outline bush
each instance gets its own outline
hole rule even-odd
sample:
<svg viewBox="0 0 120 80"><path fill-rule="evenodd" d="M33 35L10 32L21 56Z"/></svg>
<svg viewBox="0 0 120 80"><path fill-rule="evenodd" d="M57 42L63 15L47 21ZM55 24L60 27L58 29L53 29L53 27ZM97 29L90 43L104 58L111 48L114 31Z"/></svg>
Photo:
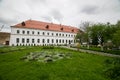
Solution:
<svg viewBox="0 0 120 80"><path fill-rule="evenodd" d="M118 58L117 58L110 60L106 60L105 62L106 64L110 64L114 65L115 66L111 66L109 65L109 67L105 72L105 76L111 79L112 80L120 80L120 59Z"/></svg>
<svg viewBox="0 0 120 80"><path fill-rule="evenodd" d="M105 70L105 75L111 79L112 80L120 80L120 65L116 65L118 66L115 66L111 68L106 71Z"/></svg>

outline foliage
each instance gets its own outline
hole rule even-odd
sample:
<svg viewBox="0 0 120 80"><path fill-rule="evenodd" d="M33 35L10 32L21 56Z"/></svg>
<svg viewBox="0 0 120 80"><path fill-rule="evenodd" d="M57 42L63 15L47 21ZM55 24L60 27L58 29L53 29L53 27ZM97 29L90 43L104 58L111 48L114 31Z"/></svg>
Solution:
<svg viewBox="0 0 120 80"><path fill-rule="evenodd" d="M114 32L113 39L114 44L117 44L115 45L119 47L120 45L120 30L118 30L115 34Z"/></svg>
<svg viewBox="0 0 120 80"><path fill-rule="evenodd" d="M110 78L112 80L120 80L120 59L118 58L114 58L116 59L106 60L105 63L110 67L106 69L108 70L104 70L106 71L104 72L106 77ZM114 66L113 67L113 65L114 65Z"/></svg>
<svg viewBox="0 0 120 80"><path fill-rule="evenodd" d="M84 28L83 27L84 34L79 34L78 32L77 37L81 42L81 43L85 42L90 43L93 45L97 45L100 44L107 47L107 48L110 47L111 47L111 48L115 46L119 47L120 45L120 36L119 38L120 34L120 21L119 21L115 24L114 25L109 23L109 22L106 24L99 24L101 23L92 25L86 24L88 25L83 26ZM107 44L109 42L110 40L112 45L108 46L104 45Z"/></svg>
<svg viewBox="0 0 120 80"><path fill-rule="evenodd" d="M85 22L81 24L83 25L82 29L83 31L82 32L80 31L81 29L79 31L77 34L75 39L77 40L77 43L78 41L81 45L83 42L88 42L89 40L88 36L89 36L90 27L90 23L89 22Z"/></svg>

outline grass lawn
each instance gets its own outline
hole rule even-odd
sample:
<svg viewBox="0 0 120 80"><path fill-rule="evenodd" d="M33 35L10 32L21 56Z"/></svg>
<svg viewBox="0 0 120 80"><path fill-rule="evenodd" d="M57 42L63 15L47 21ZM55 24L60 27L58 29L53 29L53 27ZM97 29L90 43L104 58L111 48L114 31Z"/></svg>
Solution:
<svg viewBox="0 0 120 80"><path fill-rule="evenodd" d="M105 60L110 59L112 59L111 58L103 56L96 55L92 54L83 53L76 51L71 50L62 48L57 48L59 47L52 49L44 49L41 47L24 47L21 49L17 48L13 50L13 49L9 47L9 51L4 52L2 48L1 47L3 53L0 54L0 80L110 80L106 78L105 77L103 72L108 66L105 65ZM61 52L65 53L66 52L71 54L71 58L69 59L61 59L54 62L47 62L49 63L34 61L28 61L20 60L20 58L24 56L30 52L39 52L41 51L56 52Z"/></svg>

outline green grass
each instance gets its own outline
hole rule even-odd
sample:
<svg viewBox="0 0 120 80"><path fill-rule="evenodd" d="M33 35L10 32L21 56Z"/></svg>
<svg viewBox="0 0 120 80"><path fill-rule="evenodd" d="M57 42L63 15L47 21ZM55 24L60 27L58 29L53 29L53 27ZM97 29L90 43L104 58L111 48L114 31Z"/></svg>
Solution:
<svg viewBox="0 0 120 80"><path fill-rule="evenodd" d="M18 46L16 51L10 51L10 50L2 54L0 54L0 80L110 80L106 78L103 73L104 71L108 66L105 65L105 60L110 59L112 58L97 55L89 54L71 50L62 48L56 48L50 49L39 47L27 47L24 49L17 49L19 48L23 48ZM42 62L32 61L27 61L21 60L19 59L28 53L31 52L38 52L40 51L58 52L64 52L71 53L72 55L71 59L63 59L53 62L46 63ZM12 47L8 47L9 50Z"/></svg>

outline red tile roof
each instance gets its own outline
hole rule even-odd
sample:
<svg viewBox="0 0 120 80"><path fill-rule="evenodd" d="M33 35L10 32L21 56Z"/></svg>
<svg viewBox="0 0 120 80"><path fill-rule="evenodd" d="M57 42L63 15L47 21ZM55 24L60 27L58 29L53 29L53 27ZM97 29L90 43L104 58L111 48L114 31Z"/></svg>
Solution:
<svg viewBox="0 0 120 80"><path fill-rule="evenodd" d="M64 32L77 33L79 29L74 27L64 25L51 23L38 21L32 20L28 20L26 21L13 26L11 27L22 28L28 28L35 29L46 30L55 31Z"/></svg>

